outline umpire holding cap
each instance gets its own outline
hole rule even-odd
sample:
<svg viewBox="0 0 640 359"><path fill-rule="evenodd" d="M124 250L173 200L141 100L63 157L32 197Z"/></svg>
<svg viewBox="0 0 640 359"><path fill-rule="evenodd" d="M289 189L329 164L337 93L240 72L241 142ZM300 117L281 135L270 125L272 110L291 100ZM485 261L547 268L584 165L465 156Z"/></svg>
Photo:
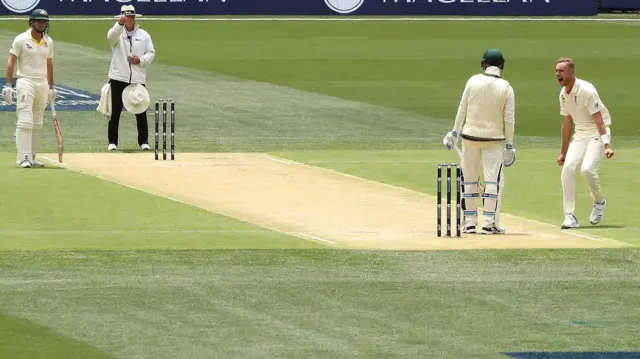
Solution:
<svg viewBox="0 0 640 359"><path fill-rule="evenodd" d="M122 5L121 14L117 22L108 32L107 38L112 50L112 58L108 74L111 91L111 116L108 126L108 151L116 150L118 145L118 133L120 117L123 108L122 93L129 84L139 84L146 87L146 68L155 59L155 51L150 35L136 23L136 16L140 16L132 5ZM142 150L151 150L148 141L148 127L146 109L136 114L138 137L138 143Z"/></svg>

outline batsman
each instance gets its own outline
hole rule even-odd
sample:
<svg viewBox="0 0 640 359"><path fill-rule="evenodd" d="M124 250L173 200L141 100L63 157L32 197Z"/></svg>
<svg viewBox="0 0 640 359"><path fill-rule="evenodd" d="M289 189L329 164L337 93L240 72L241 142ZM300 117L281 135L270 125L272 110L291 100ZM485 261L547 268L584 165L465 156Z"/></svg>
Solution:
<svg viewBox="0 0 640 359"><path fill-rule="evenodd" d="M515 150L513 146L515 119L515 100L514 91L510 83L501 77L505 61L502 53L497 49L487 49L484 54L481 61L482 72L473 76L467 81L458 109L453 130L446 134L443 143L449 151L457 145L459 133L462 138L462 152L461 165L464 178L462 184L464 192L462 202L464 220L462 233L504 234L505 230L499 222L504 182L503 166L510 167L515 161ZM483 202L483 214L481 224L481 231L477 231L478 223L477 201L480 197ZM479 194L481 169L484 179L484 192Z"/></svg>
<svg viewBox="0 0 640 359"><path fill-rule="evenodd" d="M52 59L54 53L53 46L53 41L47 34L49 26L49 17L47 11L40 9L35 9L29 17L29 29L15 37L9 55L6 72L6 83L2 90L3 100L9 105L13 104L13 99L16 98L16 111L17 115L16 134L17 162L22 168L43 167L43 163L36 160L37 147L43 130L44 112L48 101L55 101L56 93L54 86L53 66ZM12 87L12 79L17 63L17 75L16 88Z"/></svg>

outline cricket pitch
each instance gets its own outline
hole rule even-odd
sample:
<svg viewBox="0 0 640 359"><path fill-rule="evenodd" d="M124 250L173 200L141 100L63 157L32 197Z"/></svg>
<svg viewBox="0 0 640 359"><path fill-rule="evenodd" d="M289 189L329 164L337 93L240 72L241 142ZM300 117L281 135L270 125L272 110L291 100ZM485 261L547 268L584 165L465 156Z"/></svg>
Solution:
<svg viewBox="0 0 640 359"><path fill-rule="evenodd" d="M555 226L503 213L501 223L507 230L507 235L463 235L462 239L436 237L436 199L432 196L328 170L256 153L179 153L175 161L155 161L151 152L130 154L125 153L65 154L65 168L173 199L264 227L310 240L322 242L331 247L359 249L422 250L512 248L576 248L623 247L627 244L610 239L563 231Z"/></svg>

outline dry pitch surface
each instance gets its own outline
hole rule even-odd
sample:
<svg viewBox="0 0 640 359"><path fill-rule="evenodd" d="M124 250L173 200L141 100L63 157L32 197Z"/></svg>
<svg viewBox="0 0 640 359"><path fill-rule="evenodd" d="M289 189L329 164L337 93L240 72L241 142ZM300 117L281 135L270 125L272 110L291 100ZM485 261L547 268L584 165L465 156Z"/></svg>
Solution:
<svg viewBox="0 0 640 359"><path fill-rule="evenodd" d="M436 237L436 197L372 181L263 154L225 153L179 153L175 161L154 161L152 153L115 153L81 154L70 153L65 155L63 167L192 205L271 229L327 244L332 247L366 249L468 249L491 248L574 248L619 247L627 245L614 240L573 232L562 231L555 226L503 213L502 224L509 234L499 236L463 235L462 239ZM44 155L49 159L58 158L54 155Z"/></svg>

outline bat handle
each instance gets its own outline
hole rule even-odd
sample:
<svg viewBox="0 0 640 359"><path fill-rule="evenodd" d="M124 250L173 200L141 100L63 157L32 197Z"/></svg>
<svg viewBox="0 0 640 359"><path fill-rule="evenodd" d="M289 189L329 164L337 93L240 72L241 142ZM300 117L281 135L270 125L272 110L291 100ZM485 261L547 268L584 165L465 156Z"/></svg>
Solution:
<svg viewBox="0 0 640 359"><path fill-rule="evenodd" d="M461 150L457 147L457 144L454 148L457 155L460 160L462 160L462 154Z"/></svg>
<svg viewBox="0 0 640 359"><path fill-rule="evenodd" d="M57 114L55 108L55 102L56 101L52 100L50 102L50 109L53 116L53 117L57 117Z"/></svg>

